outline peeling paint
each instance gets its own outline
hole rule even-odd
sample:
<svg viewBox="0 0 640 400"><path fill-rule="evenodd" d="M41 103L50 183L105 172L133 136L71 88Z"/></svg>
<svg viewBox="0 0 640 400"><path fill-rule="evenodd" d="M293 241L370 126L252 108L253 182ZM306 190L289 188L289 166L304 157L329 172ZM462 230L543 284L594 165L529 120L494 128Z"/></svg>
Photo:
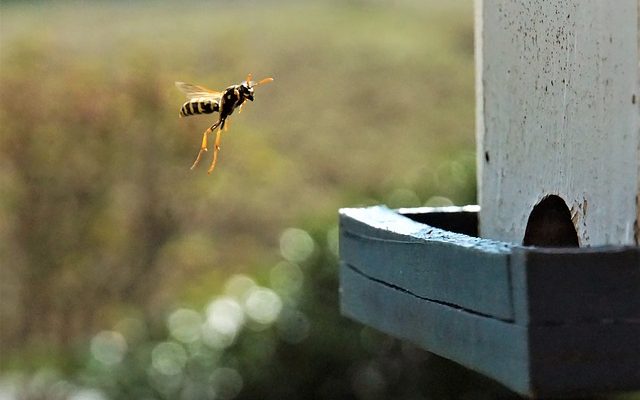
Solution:
<svg viewBox="0 0 640 400"><path fill-rule="evenodd" d="M577 232L578 230L578 226L584 219L583 217L584 213L583 208L583 204L581 203L577 203L577 207L575 203L571 206L570 210L571 212L571 220L573 224L576 229Z"/></svg>

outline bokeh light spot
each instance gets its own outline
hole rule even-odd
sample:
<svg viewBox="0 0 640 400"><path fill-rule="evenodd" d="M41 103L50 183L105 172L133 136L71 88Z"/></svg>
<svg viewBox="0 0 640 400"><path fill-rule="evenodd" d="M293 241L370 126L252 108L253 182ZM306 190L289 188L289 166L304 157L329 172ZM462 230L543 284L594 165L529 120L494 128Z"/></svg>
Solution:
<svg viewBox="0 0 640 400"><path fill-rule="evenodd" d="M244 299L249 291L253 288L257 286L256 282L248 276L243 274L235 274L229 278L226 282L224 286L224 293L229 296L233 297L237 299Z"/></svg>
<svg viewBox="0 0 640 400"><path fill-rule="evenodd" d="M407 207L412 207L420 205L420 199L415 192L409 189L404 188L400 188L392 191L385 200L387 205L392 208Z"/></svg>
<svg viewBox="0 0 640 400"><path fill-rule="evenodd" d="M452 201L448 198L443 196L432 196L426 201L425 206L432 207L439 207L450 206L454 205Z"/></svg>
<svg viewBox="0 0 640 400"><path fill-rule="evenodd" d="M240 304L234 299L230 297L220 297L211 302L207 308L207 318L206 322L203 326L203 341L209 346L220 349L225 348L231 345L244 324L245 318L244 312Z"/></svg>
<svg viewBox="0 0 640 400"><path fill-rule="evenodd" d="M271 289L261 287L253 290L249 295L245 303L245 308L248 316L253 320L261 324L271 324L277 319L282 307L282 301L278 295Z"/></svg>
<svg viewBox="0 0 640 400"><path fill-rule="evenodd" d="M281 234L280 241L280 250L282 255L286 260L299 263L304 261L313 253L315 245L313 240L307 232L301 229L295 228L288 228Z"/></svg>
<svg viewBox="0 0 640 400"><path fill-rule="evenodd" d="M90 347L91 353L95 359L105 365L109 366L114 365L122 361L127 350L127 343L123 335L115 331L102 331L92 338Z"/></svg>
<svg viewBox="0 0 640 400"><path fill-rule="evenodd" d="M184 348L179 344L175 342L162 342L154 347L151 354L152 362L152 367L158 372L164 375L176 375L181 373L187 361L187 354Z"/></svg>
<svg viewBox="0 0 640 400"><path fill-rule="evenodd" d="M201 332L201 326L203 322L202 318L199 313L193 310L183 308L175 311L168 317L167 324L171 335L183 343L193 343L199 339Z"/></svg>

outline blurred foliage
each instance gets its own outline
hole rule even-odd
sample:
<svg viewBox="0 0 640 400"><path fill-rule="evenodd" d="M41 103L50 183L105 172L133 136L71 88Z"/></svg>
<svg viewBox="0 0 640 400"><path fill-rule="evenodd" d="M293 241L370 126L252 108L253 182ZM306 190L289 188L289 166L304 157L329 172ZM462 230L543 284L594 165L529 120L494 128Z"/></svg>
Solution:
<svg viewBox="0 0 640 400"><path fill-rule="evenodd" d="M337 269L337 208L386 202L390 207L473 203L475 199L474 144L473 34L471 2L353 0L349 1L303 2L3 2L0 6L0 339L2 354L0 398L39 399L280 399L284 398L367 399L491 398L509 394L494 384L458 366L344 319L339 315ZM249 71L256 77L274 76L275 83L257 89L256 101L232 118L216 171L208 177L203 166L193 171L188 170L211 117L176 118L184 97L172 86L176 79L220 89L243 80Z"/></svg>

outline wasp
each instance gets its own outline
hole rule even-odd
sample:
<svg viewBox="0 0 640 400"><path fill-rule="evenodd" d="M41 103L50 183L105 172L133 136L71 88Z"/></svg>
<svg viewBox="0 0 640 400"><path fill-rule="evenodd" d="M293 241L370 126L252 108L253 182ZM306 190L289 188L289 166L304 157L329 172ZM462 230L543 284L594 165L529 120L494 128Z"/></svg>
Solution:
<svg viewBox="0 0 640 400"><path fill-rule="evenodd" d="M214 144L213 157L211 164L208 170L209 174L213 171L216 165L218 154L220 150L221 134L228 129L228 118L237 108L239 113L247 100L254 101L254 87L267 83L272 82L273 78L269 77L256 82L252 80L252 75L248 74L245 81L228 87L222 91L216 91L200 86L182 82L175 82L176 87L186 95L187 100L182 106L179 113L179 117L185 117L197 114L210 114L218 111L219 116L216 122L204 131L201 146L197 156L191 168L193 170L199 163L203 154L208 151L208 135L217 130Z"/></svg>

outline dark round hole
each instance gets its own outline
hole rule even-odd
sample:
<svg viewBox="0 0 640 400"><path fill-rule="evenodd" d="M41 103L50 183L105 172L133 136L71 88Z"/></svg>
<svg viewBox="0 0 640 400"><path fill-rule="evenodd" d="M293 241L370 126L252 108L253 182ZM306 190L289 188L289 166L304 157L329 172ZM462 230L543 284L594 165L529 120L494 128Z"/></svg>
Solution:
<svg viewBox="0 0 640 400"><path fill-rule="evenodd" d="M546 197L533 208L528 221L523 242L524 246L553 247L579 247L579 241L577 233L572 221L570 211L563 199L555 195L551 195Z"/></svg>

